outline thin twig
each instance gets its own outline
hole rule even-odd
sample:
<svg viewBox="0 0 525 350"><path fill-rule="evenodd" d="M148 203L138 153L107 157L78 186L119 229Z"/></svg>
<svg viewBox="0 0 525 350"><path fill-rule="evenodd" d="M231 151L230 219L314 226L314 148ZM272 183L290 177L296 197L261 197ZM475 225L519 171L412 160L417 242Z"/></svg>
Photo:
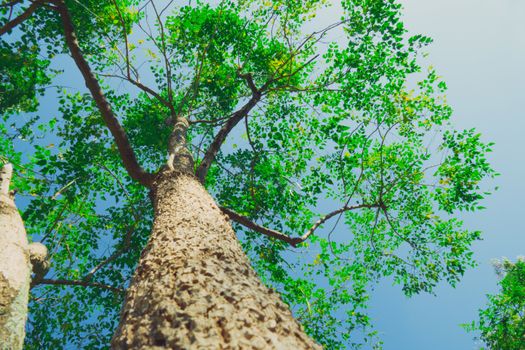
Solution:
<svg viewBox="0 0 525 350"><path fill-rule="evenodd" d="M115 293L124 294L125 290L121 288L95 282L90 282L78 280L64 280L60 279L56 280L52 279L41 279L38 284L31 286L34 287L41 285L56 285L75 286L79 286L99 288L111 291Z"/></svg>
<svg viewBox="0 0 525 350"><path fill-rule="evenodd" d="M113 3L115 7L121 23L125 42L125 55L127 78L131 79L130 68L129 52L127 31L125 22L118 5L116 2L116 0L112 0Z"/></svg>

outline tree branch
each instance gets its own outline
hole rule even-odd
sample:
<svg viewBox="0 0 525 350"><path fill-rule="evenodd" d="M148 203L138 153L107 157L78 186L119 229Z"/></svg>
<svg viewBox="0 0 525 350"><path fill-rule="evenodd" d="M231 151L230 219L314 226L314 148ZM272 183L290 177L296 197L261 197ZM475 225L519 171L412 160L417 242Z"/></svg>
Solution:
<svg viewBox="0 0 525 350"><path fill-rule="evenodd" d="M256 94L260 92L259 91L256 86L253 80L253 77L251 73L242 74L240 71L240 67L237 71L237 75L241 78L245 80L246 80L248 86L252 92L252 94Z"/></svg>
<svg viewBox="0 0 525 350"><path fill-rule="evenodd" d="M175 111L172 103L165 99L152 89L146 86L139 81L138 73L135 68L133 68L130 61L129 53L129 49L128 36L126 28L126 24L123 17L119 7L115 0L113 0L113 3L117 12L122 26L125 48L126 73L126 77L123 77L115 75L107 75L105 76L116 77L125 80L131 83L140 89L156 98L171 111L172 115L175 115ZM132 67L136 78L134 80L131 76L131 71Z"/></svg>
<svg viewBox="0 0 525 350"><path fill-rule="evenodd" d="M154 179L154 175L145 171L140 165L137 160L126 133L120 124L114 113L88 63L85 59L78 44L74 26L69 12L63 0L60 0L58 10L60 14L64 30L66 43L77 66L84 77L85 83L95 101L105 123L112 135L114 139L125 167L129 175L135 180L147 187L151 185Z"/></svg>
<svg viewBox="0 0 525 350"><path fill-rule="evenodd" d="M8 22L0 28L0 36L1 36L8 32L28 18L42 5L42 0L37 0L33 2L32 3L24 12L14 19ZM16 2L13 3L16 4Z"/></svg>
<svg viewBox="0 0 525 350"><path fill-rule="evenodd" d="M221 128L207 150L196 172L196 175L200 182L204 183L208 171L226 138L231 131L251 110L259 101L262 95L260 90L257 90L257 92L253 94L251 98L242 108L235 112Z"/></svg>
<svg viewBox="0 0 525 350"><path fill-rule="evenodd" d="M116 250L107 258L102 261L97 265L89 271L90 272L81 279L84 281L89 282L98 271L108 264L115 260L128 250L130 246L133 233L141 221L142 214L140 216L132 205L131 210L134 221L131 226L127 227L126 234L123 241L122 246ZM97 164L109 173L115 180L123 191L128 200L131 205L132 201L128 192L117 175L104 165L102 164Z"/></svg>
<svg viewBox="0 0 525 350"><path fill-rule="evenodd" d="M220 209L232 220L248 228L267 236L275 238L290 244L294 247L308 239L315 231L321 225L331 218L343 212L364 208L380 208L380 204L359 204L361 205L349 206L345 206L326 215L321 218L305 233L299 237L290 237L280 232L262 226L252 221L248 218L237 213L232 210L221 206Z"/></svg>
<svg viewBox="0 0 525 350"><path fill-rule="evenodd" d="M169 108L173 115L175 111L172 104L171 104L157 92L145 85L141 83L141 82L130 77L113 74L101 74L100 75L105 77L114 78L120 79L128 82L132 84L141 90L157 99L161 103L168 108Z"/></svg>
<svg viewBox="0 0 525 350"><path fill-rule="evenodd" d="M246 227L255 231L263 234L267 236L275 238L290 244L295 247L298 244L302 242L301 237L291 237L284 234L278 231L273 230L262 226L252 221L248 218L239 214L234 211L227 208L221 206L220 209L232 220L241 224Z"/></svg>
<svg viewBox="0 0 525 350"><path fill-rule="evenodd" d="M10 1L0 4L0 7L12 7L19 3L23 1L24 0L12 0L14 1Z"/></svg>
<svg viewBox="0 0 525 350"><path fill-rule="evenodd" d="M89 287L99 288L111 291L115 293L121 294L125 292L124 289L107 285L101 283L93 282L89 282L77 280L61 280L45 279L41 279L38 284L31 286L34 287L40 285L66 285L72 286L76 285L80 286Z"/></svg>
<svg viewBox="0 0 525 350"><path fill-rule="evenodd" d="M317 54L310 58L307 62L303 64L292 72L291 72L288 74L279 76L279 77L269 80L267 84L269 85L270 84L287 78L291 78L292 77L311 63L320 56Z"/></svg>
<svg viewBox="0 0 525 350"><path fill-rule="evenodd" d="M315 56L298 68L291 74L277 78L273 78L267 81L259 90L253 81L253 77L251 73L241 73L240 68L237 71L237 75L241 78L245 80L253 95L246 105L232 115L230 119L224 124L217 134L206 152L204 157L197 170L196 175L201 183L204 183L207 173L219 150L227 136L231 131L243 118L247 116L250 111L257 103L260 100L263 93L269 86L272 82L292 76L312 62L318 56Z"/></svg>
<svg viewBox="0 0 525 350"><path fill-rule="evenodd" d="M92 269L90 271L86 276L85 275L82 281L89 282L98 271L108 264L115 260L119 257L126 251L127 251L130 246L131 241L131 237L137 225L138 221L136 221L135 224L127 229L126 234L123 245L118 249L113 252L109 257L102 261Z"/></svg>

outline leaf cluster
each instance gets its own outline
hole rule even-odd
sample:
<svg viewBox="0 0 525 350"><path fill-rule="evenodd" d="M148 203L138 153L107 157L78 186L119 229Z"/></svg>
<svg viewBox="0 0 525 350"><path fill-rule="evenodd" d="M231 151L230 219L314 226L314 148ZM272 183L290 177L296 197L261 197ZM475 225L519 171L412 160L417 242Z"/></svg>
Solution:
<svg viewBox="0 0 525 350"><path fill-rule="evenodd" d="M500 264L500 274L504 276L499 283L500 289L499 294L488 295L488 304L486 308L479 310L479 321L463 326L470 331L479 331L481 334L480 339L486 344L488 349L515 350L525 349L525 262L522 260L517 260L514 264L507 260L503 260Z"/></svg>

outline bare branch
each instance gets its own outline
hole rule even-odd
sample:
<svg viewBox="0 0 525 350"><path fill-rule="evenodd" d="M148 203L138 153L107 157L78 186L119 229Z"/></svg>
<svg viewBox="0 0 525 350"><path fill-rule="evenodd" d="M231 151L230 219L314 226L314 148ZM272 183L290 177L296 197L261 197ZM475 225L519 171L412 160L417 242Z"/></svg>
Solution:
<svg viewBox="0 0 525 350"><path fill-rule="evenodd" d="M191 104L188 107L188 112L190 112L193 104L198 94L201 76L204 65L204 58L207 52L208 46L206 46L203 51L201 55L201 60L200 64L196 68L194 78L192 82L184 94L181 101L180 101L177 112L173 116L173 123L177 117L183 113L183 109L187 102L190 97L190 92L192 96Z"/></svg>
<svg viewBox="0 0 525 350"><path fill-rule="evenodd" d="M67 183L66 185L61 188L56 192L55 193L51 198L51 200L56 200L58 197L59 196L71 186L80 178L78 177L76 177L76 178Z"/></svg>
<svg viewBox="0 0 525 350"><path fill-rule="evenodd" d="M84 77L85 83L95 101L105 123L112 134L127 172L132 178L148 188L151 185L155 176L147 172L141 167L137 160L126 133L120 124L114 113L88 63L85 59L78 44L74 26L69 12L63 0L59 0L59 10L64 30L66 43L77 66Z"/></svg>
<svg viewBox="0 0 525 350"><path fill-rule="evenodd" d="M175 0L170 0L162 9L159 14L159 16L162 16L165 11L168 10L171 5L174 1Z"/></svg>
<svg viewBox="0 0 525 350"><path fill-rule="evenodd" d="M33 2L32 3L24 12L14 19L8 22L0 28L0 36L1 36L8 32L28 18L42 5L42 0L37 0ZM16 2L13 3L16 4Z"/></svg>
<svg viewBox="0 0 525 350"><path fill-rule="evenodd" d="M275 238L290 244L290 245L295 246L303 241L299 237L291 237L284 234L278 231L273 230L262 226L252 221L246 217L239 214L229 209L224 207L219 207L231 220L235 221L252 230L263 234L267 236Z"/></svg>
<svg viewBox="0 0 525 350"><path fill-rule="evenodd" d="M37 284L32 286L32 288L41 285L66 285L72 286L76 285L79 286L99 288L111 291L115 293L123 294L125 291L124 289L104 284L95 282L89 282L77 280L67 280L41 279Z"/></svg>
<svg viewBox="0 0 525 350"><path fill-rule="evenodd" d="M209 49L210 45L218 31L217 32L218 22L213 30L213 34L209 40L208 44L204 47L201 54L196 57L200 57L200 64L196 65L195 70L193 81L188 88L179 104L179 107L176 116L181 115L184 107L185 107L186 103L190 97L190 93L192 93L191 101L188 107L188 113L190 113L193 107L193 104L197 98L199 92L199 88L201 80L202 73L204 68L205 58Z"/></svg>
<svg viewBox="0 0 525 350"><path fill-rule="evenodd" d="M380 206L377 204L359 204L361 205L350 206L346 205L343 207L328 214L321 218L302 236L301 235L301 240L304 241L312 234L313 234L316 229L328 220L333 217L344 212L363 208L377 208Z"/></svg>
<svg viewBox="0 0 525 350"><path fill-rule="evenodd" d="M320 226L328 220L333 217L344 212L364 208L380 208L380 205L376 204L359 204L361 205L349 206L345 206L326 215L321 218L305 233L299 237L290 237L280 232L262 226L252 221L248 218L237 213L225 207L220 207L221 210L231 219L257 232L283 241L295 247L299 244L307 240L315 231Z"/></svg>
<svg viewBox="0 0 525 350"><path fill-rule="evenodd" d="M49 236L50 236L57 226L62 218L62 217L68 206L67 207L65 204L56 217L53 221L53 222L46 231L46 232L42 237L40 241L42 243L44 243Z"/></svg>

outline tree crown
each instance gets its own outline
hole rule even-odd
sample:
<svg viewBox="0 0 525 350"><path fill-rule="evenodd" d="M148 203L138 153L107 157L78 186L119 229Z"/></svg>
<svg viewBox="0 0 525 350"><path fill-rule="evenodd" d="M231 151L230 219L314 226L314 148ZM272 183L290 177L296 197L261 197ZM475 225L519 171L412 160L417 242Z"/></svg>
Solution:
<svg viewBox="0 0 525 350"><path fill-rule="evenodd" d="M195 161L195 173L234 222L244 248L264 282L279 291L311 336L330 349L342 348L374 337L366 311L369 288L381 277L391 276L407 295L430 291L442 279L454 285L468 266L473 266L471 244L481 233L464 229L455 214L478 209L485 194L480 182L495 175L485 156L491 149L474 130L455 130L449 122L451 111L444 96L446 85L432 68L422 69L422 49L432 41L423 35L408 36L400 18L401 6L392 0L341 1L341 17L329 25L314 18L327 9L327 1L221 1L212 5L201 1L161 4L131 0L90 1L8 1L0 7L0 25L7 29L15 19L30 13L0 45L1 98L0 155L16 166L14 185L24 200L23 217L31 239L47 244L52 257L51 277L33 289L27 346L104 348L114 327L123 295L152 224L153 214L147 191L153 178L174 150L173 125L187 120L188 148ZM71 55L89 89L79 91L60 86L55 94L44 89L53 82L61 85L55 64L69 65ZM56 99L57 113L37 109L42 95ZM66 281L80 282L71 287Z"/></svg>

